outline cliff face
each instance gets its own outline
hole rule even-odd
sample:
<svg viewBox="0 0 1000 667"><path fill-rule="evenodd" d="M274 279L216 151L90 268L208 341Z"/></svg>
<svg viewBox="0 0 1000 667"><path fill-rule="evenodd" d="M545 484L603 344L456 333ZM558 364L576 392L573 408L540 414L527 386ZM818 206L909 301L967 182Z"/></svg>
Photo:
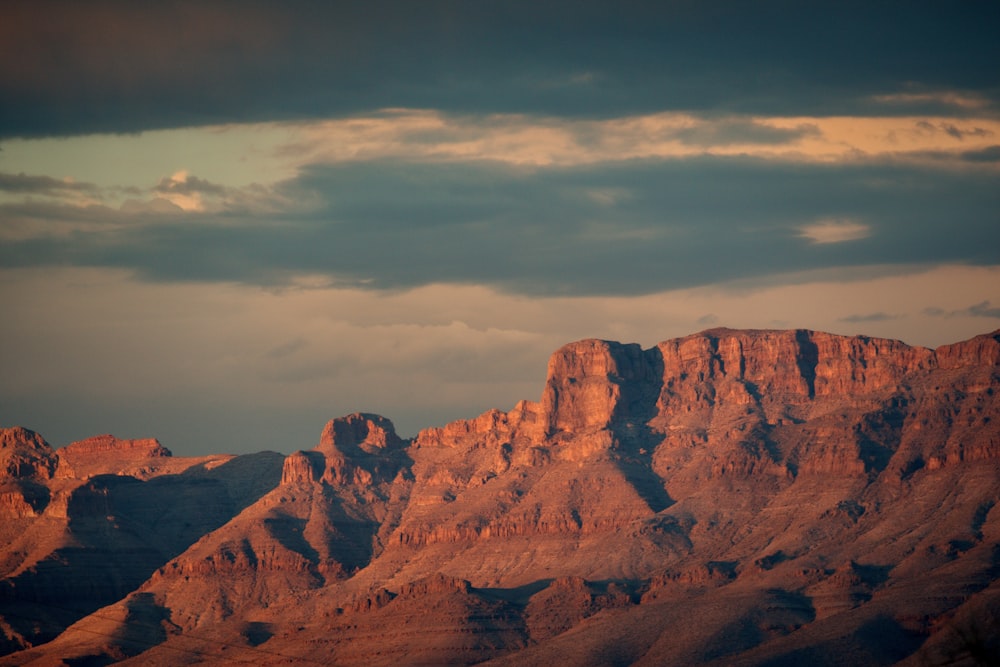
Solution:
<svg viewBox="0 0 1000 667"><path fill-rule="evenodd" d="M22 527L23 520L38 516L48 504L50 492L46 484L52 477L57 465L57 457L46 441L39 435L27 429L16 427L12 428L0 428L0 525L0 540L6 543L15 538Z"/></svg>
<svg viewBox="0 0 1000 667"><path fill-rule="evenodd" d="M82 616L122 598L140 586L161 565L186 549L197 539L221 526L277 482L281 466L281 455L254 455L237 462L232 456L215 456L193 459L176 459L156 440L123 440L107 435L76 442L54 452L39 435L20 428L0 430L1 453L6 471L0 479L0 654L46 642Z"/></svg>
<svg viewBox="0 0 1000 667"><path fill-rule="evenodd" d="M0 428L0 480L23 480L27 479L46 480L52 478L56 465L56 458L54 452L41 436L27 429L16 427L12 428Z"/></svg>
<svg viewBox="0 0 1000 667"><path fill-rule="evenodd" d="M139 651L142 661L168 664L188 638L207 632L257 663L304 656L345 664L436 663L587 664L759 664L834 656L835 660L885 665L906 658L931 663L948 651L961 651L971 623L1000 609L1000 402L1000 331L930 351L894 341L802 331L739 331L715 329L648 348L596 340L574 342L553 353L540 399L423 431L411 441L400 439L386 418L360 413L329 422L315 447L288 455L271 486L220 473L244 458L181 469L156 442L91 439L56 453L18 431L18 499L9 500L7 513L29 523L40 512L78 522L128 514L123 508L168 479L185 484L190 477L231 495L225 510L194 532L177 532L140 588L47 646L10 656L16 665L45 654L127 656ZM143 638L143 651L106 637L123 636L136 609L169 620L169 632ZM100 470L107 442L117 449L118 484L77 481ZM12 592L29 588L11 573ZM106 534L125 530L121 519Z"/></svg>
<svg viewBox="0 0 1000 667"><path fill-rule="evenodd" d="M173 454L154 439L120 439L108 434L93 437L72 443L57 451L58 461L57 475L66 478L83 478L103 474L123 474L138 477L147 477L155 474Z"/></svg>

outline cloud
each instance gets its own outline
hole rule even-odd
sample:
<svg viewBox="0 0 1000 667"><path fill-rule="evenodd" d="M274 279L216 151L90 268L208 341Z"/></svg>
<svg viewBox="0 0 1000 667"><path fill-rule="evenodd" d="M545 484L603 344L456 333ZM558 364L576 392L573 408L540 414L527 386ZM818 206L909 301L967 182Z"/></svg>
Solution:
<svg viewBox="0 0 1000 667"><path fill-rule="evenodd" d="M993 163L1000 162L1000 145L994 145L983 149L963 152L960 156L964 161L979 163Z"/></svg>
<svg viewBox="0 0 1000 667"><path fill-rule="evenodd" d="M954 310L948 310L935 306L928 307L923 310L924 314L930 317L941 318L1000 318L1000 307L993 307L990 300L985 300L965 308Z"/></svg>
<svg viewBox="0 0 1000 667"><path fill-rule="evenodd" d="M269 205L159 215L24 204L0 208L0 215L22 220L30 233L0 245L0 264L11 266L82 265L126 268L154 281L229 281L273 287L304 286L303 275L314 285L353 285L372 290L395 290L436 283L482 284L520 294L634 294L742 279L763 281L770 275L832 267L961 262L988 264L1000 262L1000 230L995 223L995 179L992 174L882 165L791 165L749 158L703 158L639 161L529 170L490 162L413 162L383 160L304 167L296 178L275 185L261 195ZM52 229L77 229L74 237L53 235ZM594 193L615 194L595 202Z"/></svg>
<svg viewBox="0 0 1000 667"><path fill-rule="evenodd" d="M1000 318L1000 307L995 307L991 306L991 302L987 300L974 305L965 310L963 314L967 314L975 317L996 318Z"/></svg>
<svg viewBox="0 0 1000 667"><path fill-rule="evenodd" d="M62 194L68 192L83 192L92 193L97 191L97 187L91 183L81 182L65 179L58 179L43 175L28 175L24 173L13 174L0 172L0 191L21 194Z"/></svg>
<svg viewBox="0 0 1000 667"><path fill-rule="evenodd" d="M710 313L700 317L695 320L696 324L700 326L712 326L717 325L720 321L716 315Z"/></svg>
<svg viewBox="0 0 1000 667"><path fill-rule="evenodd" d="M518 400L540 398L548 356L565 342L590 337L641 343L645 347L715 325L744 328L795 327L898 338L912 344L931 346L963 340L984 331L981 316L932 317L921 312L933 303L952 307L956 293L987 310L1000 300L1000 267L943 266L929 271L910 266L905 274L860 277L865 271L847 270L836 280L828 273L785 276L768 285L722 284L626 297L556 296L529 299L481 286L435 284L412 289L379 292L338 287L274 291L230 283L141 281L123 270L64 268L0 270L0 289L7 319L0 331L0 347L6 354L0 389L5 421L36 428L57 445L108 430L122 437L158 437L179 455L226 451L293 450L313 446L326 419L359 410L385 413L406 434L495 408L510 410ZM847 322L854 313L912 313L895 319Z"/></svg>
<svg viewBox="0 0 1000 667"><path fill-rule="evenodd" d="M904 316L893 314L888 314L882 311L878 312L865 314L853 314L839 318L839 321L849 323L885 322L899 319Z"/></svg>
<svg viewBox="0 0 1000 667"><path fill-rule="evenodd" d="M31 202L43 205L68 205L80 208L101 206L107 201L107 191L89 182L77 180L71 177L57 178L47 175L19 173L15 174L0 171L0 206L9 203ZM0 229L0 238L11 236L10 224L7 229ZM0 222L13 222L0 220Z"/></svg>
<svg viewBox="0 0 1000 667"><path fill-rule="evenodd" d="M851 220L822 220L815 223L803 225L799 228L799 236L809 239L814 244L832 244L863 239L871 235L871 228L867 225Z"/></svg>
<svg viewBox="0 0 1000 667"><path fill-rule="evenodd" d="M224 197L228 194L228 189L224 187L190 175L187 170L181 170L171 176L163 178L151 191L184 211L206 211L206 199L216 199Z"/></svg>
<svg viewBox="0 0 1000 667"><path fill-rule="evenodd" d="M995 132L989 129L977 126L967 127L960 127L953 123L947 122L939 122L935 123L927 120L916 121L916 126L919 130L927 133L934 134L941 132L957 140L962 141L968 137L985 138L994 136Z"/></svg>
<svg viewBox="0 0 1000 667"><path fill-rule="evenodd" d="M926 108L927 104L970 110L981 110L990 106L990 100L985 96L975 93L950 90L938 90L940 91L904 92L889 94L882 94L873 96L873 100L881 104L896 105L903 105L920 109Z"/></svg>
<svg viewBox="0 0 1000 667"><path fill-rule="evenodd" d="M122 213L132 216L149 214L158 215L166 214L171 215L183 214L185 210L183 207L166 198L160 197L155 197L150 200L145 200L127 199L121 205L119 209Z"/></svg>
<svg viewBox="0 0 1000 667"><path fill-rule="evenodd" d="M274 194L273 189L254 184L243 188L224 187L180 171L149 188L138 188L131 186L101 186L68 178L56 179L49 176L0 173L0 196L0 243L59 238L71 242L73 235L84 233L83 239L96 239L96 234L110 234L127 229L134 233L191 212L235 213L240 212L272 213L280 208L286 212L294 211L308 202L292 203Z"/></svg>
<svg viewBox="0 0 1000 667"><path fill-rule="evenodd" d="M602 3L512 1L501 4L430 0L417 6L400 0L374 0L364 5L301 2L205 3L175 0L148 8L123 0L29 2L16 0L5 4L5 20L0 27L0 126L6 136L38 136L117 132L247 121L298 120L348 115L394 106L441 109L457 113L503 113L592 118L657 111L705 109L724 114L846 115L868 108L877 116L911 111L917 96L951 111L971 108L963 101L981 99L977 112L997 108L995 80L997 9L991 5L945 13L930 5L889 3L849 8L834 2L800 5L779 1L749 4L732 1L711 4L632 2L625 9ZM825 31L813 31L817 15L823 16ZM871 31L875 25L895 25L892 31Z"/></svg>
<svg viewBox="0 0 1000 667"><path fill-rule="evenodd" d="M394 109L358 117L297 124L294 135L278 152L283 158L297 161L301 165L352 162L393 158L409 160L450 161L489 160L527 167L569 166L640 159L681 159L707 155L726 156L748 156L794 162L856 162L860 160L922 158L936 151L944 158L957 151L954 136L962 137L964 152L990 147L993 135L1000 132L1000 121L989 118L968 119L961 128L945 118L811 117L768 117L730 116L720 119L704 113L665 112L600 119L543 117L511 114L453 115L431 110Z"/></svg>
<svg viewBox="0 0 1000 667"><path fill-rule="evenodd" d="M708 326L791 326L896 337L924 345L978 334L999 303L1000 232L995 168L1000 106L994 63L1000 61L1000 5L952 12L910 3L668 2L570 3L371 0L366 3L168 0L149 7L124 0L9 0L0 27L0 285L6 318L0 336L6 364L0 382L4 418L34 425L58 442L99 432L163 436L174 449L298 449L313 444L324 420L355 410L385 412L406 432L539 395L547 354L570 339L595 336L650 344Z"/></svg>
<svg viewBox="0 0 1000 667"><path fill-rule="evenodd" d="M806 136L815 137L822 133L816 124L802 124L792 128L778 127L753 119L727 119L714 122L702 122L694 126L678 130L674 135L682 144L706 147L725 146L737 144L742 145L777 145L794 143Z"/></svg>
<svg viewBox="0 0 1000 667"><path fill-rule="evenodd" d="M947 124L943 126L945 132L956 139L963 140L967 137L990 137L994 136L994 132L990 130L980 127L974 127L970 129L962 129L953 124Z"/></svg>
<svg viewBox="0 0 1000 667"><path fill-rule="evenodd" d="M180 194L185 195L202 194L223 195L227 192L226 188L191 175L185 170L181 170L173 175L162 179L152 191L164 194Z"/></svg>

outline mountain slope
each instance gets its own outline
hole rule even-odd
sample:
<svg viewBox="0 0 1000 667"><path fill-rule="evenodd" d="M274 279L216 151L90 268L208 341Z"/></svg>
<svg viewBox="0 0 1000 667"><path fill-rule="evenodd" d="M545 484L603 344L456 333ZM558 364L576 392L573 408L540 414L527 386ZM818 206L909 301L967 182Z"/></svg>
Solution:
<svg viewBox="0 0 1000 667"><path fill-rule="evenodd" d="M84 550L153 547L160 561L130 593L107 589L122 599L76 622L52 642L9 655L2 664L44 663L53 657L162 664L239 659L261 664L299 661L341 664L691 664L924 664L997 655L1000 555L1000 331L931 351L894 341L802 331L733 331L718 328L649 348L594 340L575 342L553 353L541 399L424 431L411 441L400 440L384 417L357 414L329 422L316 448L286 456L280 480L272 473L237 501L199 526L197 537L181 530L168 540L113 526L116 543L87 542ZM22 433L6 477L22 514L55 492L58 469L101 470L93 455L55 454ZM186 484L186 472L160 474L148 463L118 469L114 483L100 476L72 482L78 490L99 482L109 502L162 480ZM21 582L7 573L6 609L23 609ZM105 509L80 504L74 521L96 521ZM18 631L20 645L45 641ZM43 534L26 522L24 535Z"/></svg>

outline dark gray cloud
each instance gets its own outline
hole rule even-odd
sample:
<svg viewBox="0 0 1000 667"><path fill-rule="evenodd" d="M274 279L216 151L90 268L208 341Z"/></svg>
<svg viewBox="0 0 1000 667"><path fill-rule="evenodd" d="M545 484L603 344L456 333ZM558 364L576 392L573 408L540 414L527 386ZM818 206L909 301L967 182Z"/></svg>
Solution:
<svg viewBox="0 0 1000 667"><path fill-rule="evenodd" d="M977 317L996 318L1000 318L1000 306L996 307L992 306L990 301L984 301L969 307L965 312L970 315Z"/></svg>
<svg viewBox="0 0 1000 667"><path fill-rule="evenodd" d="M945 122L933 123L929 121L922 120L917 122L916 125L919 129L933 134L940 132L947 134L953 138L961 141L968 137L985 137L992 136L993 132L984 128L976 127L969 129L963 129L958 127L951 123Z"/></svg>
<svg viewBox="0 0 1000 667"><path fill-rule="evenodd" d="M90 183L67 181L41 175L28 175L23 173L13 174L0 172L0 191L21 194L60 194L70 192L97 192L98 187Z"/></svg>
<svg viewBox="0 0 1000 667"><path fill-rule="evenodd" d="M857 314L839 318L839 321L850 323L864 323L889 321L899 319L902 315L883 313L885 312L874 312L876 313L861 314Z"/></svg>
<svg viewBox="0 0 1000 667"><path fill-rule="evenodd" d="M937 161L944 163L958 161L973 164L988 164L1000 162L1000 144L979 149L952 152L939 150L921 151L914 151L909 154L910 157L919 159Z"/></svg>
<svg viewBox="0 0 1000 667"><path fill-rule="evenodd" d="M12 0L4 4L4 21L0 23L0 136L117 132L235 121L310 118L401 106L459 111L605 116L665 109L700 110L720 113L807 114L964 112L933 92L953 89L978 96L987 107L965 112L998 112L1000 45L994 30L1000 22L1000 5L994 2L966 2L945 8L934 2L695 2L691 0L614 2L529 2L479 3L460 0L374 0L364 3L175 0L151 4L114 0ZM901 90L911 95L888 103L875 98Z"/></svg>
<svg viewBox="0 0 1000 667"><path fill-rule="evenodd" d="M805 125L795 128L778 128L747 120L739 119L708 124L703 126L682 129L676 132L675 137L683 143L698 146L723 146L735 144L761 144L765 145L789 143L810 135L819 135L819 129L813 125Z"/></svg>
<svg viewBox="0 0 1000 667"><path fill-rule="evenodd" d="M936 307L932 307L924 309L923 314L934 317L971 317L994 318L1000 318L1000 307L992 306L991 302L987 300L962 309L948 311L942 308Z"/></svg>
<svg viewBox="0 0 1000 667"><path fill-rule="evenodd" d="M831 267L953 262L1000 264L1000 198L993 175L884 164L859 165L789 164L754 159L704 157L684 160L629 161L583 167L521 170L490 163L433 164L384 161L304 168L299 177L276 186L276 197L318 202L314 208L275 215L226 212L134 217L126 212L17 205L18 215L43 221L66 213L116 224L63 237L29 239L0 245L0 266L75 264L130 268L150 280L220 280L266 285L283 285L296 274L324 274L341 283L376 289L398 289L438 282L484 284L524 294L632 294ZM812 244L800 234L804 225L830 219L859 221L870 229L870 235L847 243ZM594 195L611 191L621 195L611 200Z"/></svg>
<svg viewBox="0 0 1000 667"><path fill-rule="evenodd" d="M971 162L978 162L987 163L1000 162L1000 145L995 145L979 150L961 152L961 158L966 161Z"/></svg>
<svg viewBox="0 0 1000 667"><path fill-rule="evenodd" d="M964 130L949 123L943 124L943 128L947 134L957 139L962 140L968 137L985 137L992 136L994 133L986 129L977 127L970 130Z"/></svg>

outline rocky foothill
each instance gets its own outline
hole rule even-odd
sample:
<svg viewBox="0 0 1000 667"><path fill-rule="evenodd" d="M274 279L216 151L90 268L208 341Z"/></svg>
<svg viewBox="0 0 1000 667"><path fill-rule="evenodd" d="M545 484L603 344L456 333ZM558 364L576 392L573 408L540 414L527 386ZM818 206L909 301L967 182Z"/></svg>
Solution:
<svg viewBox="0 0 1000 667"><path fill-rule="evenodd" d="M53 450L40 435L19 427L0 429L0 665L165 665L211 663L377 665L875 665L1000 664L1000 331L932 350L887 340L803 331L738 331L717 328L647 348L598 340L574 342L553 353L540 399L400 438L385 417L357 413L330 421L316 446L285 456L271 452L240 456L175 457L156 440L122 440L103 435Z"/></svg>

